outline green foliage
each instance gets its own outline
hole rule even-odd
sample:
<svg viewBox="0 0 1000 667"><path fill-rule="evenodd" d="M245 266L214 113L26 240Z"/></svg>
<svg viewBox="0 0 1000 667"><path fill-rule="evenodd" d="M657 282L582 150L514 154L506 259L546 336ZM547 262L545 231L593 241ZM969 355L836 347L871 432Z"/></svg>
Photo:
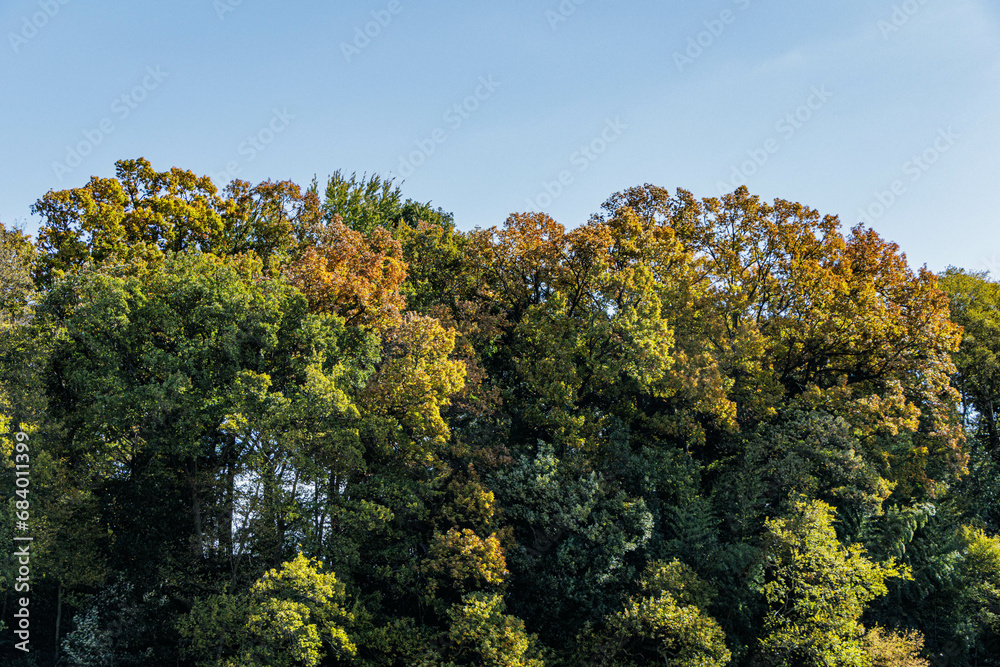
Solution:
<svg viewBox="0 0 1000 667"><path fill-rule="evenodd" d="M867 664L862 638L863 628L858 620L871 600L887 593L885 579L910 575L891 560L884 564L873 563L865 557L864 549L860 545L842 546L833 527L834 513L832 507L820 501L794 503L791 517L767 520L765 533L767 569L764 591L769 607L765 622L765 634L760 641L760 650L767 663L784 667L822 665L862 666Z"/></svg>
<svg viewBox="0 0 1000 667"><path fill-rule="evenodd" d="M401 191L391 178L385 179L374 173L370 178L366 174L359 178L354 172L348 177L339 170L329 177L325 190L322 210L325 218L329 220L336 216L341 217L346 225L357 231L367 233L378 227L389 227L400 218L402 204Z"/></svg>
<svg viewBox="0 0 1000 667"><path fill-rule="evenodd" d="M453 226L453 216L439 208L434 208L428 203L417 202L411 199L403 200L400 186L396 185L393 178L384 178L376 174L358 177L355 172L348 176L338 169L328 178L320 208L323 218L328 221L339 218L353 230L369 234L379 227L391 228L400 223L414 227L423 222L444 228ZM309 190L318 192L318 185L315 181Z"/></svg>
<svg viewBox="0 0 1000 667"><path fill-rule="evenodd" d="M991 655L993 648L1000 644L1000 536L988 535L982 530L963 525L959 535L963 548L964 559L961 569L963 583L958 610L960 632L972 649L972 654Z"/></svg>
<svg viewBox="0 0 1000 667"><path fill-rule="evenodd" d="M818 411L804 412L789 408L778 420L760 426L756 432L738 440L738 450L724 464L725 482L720 485L718 497L733 514L745 534L753 534L760 529L767 513L786 512L794 498L805 497L823 500L836 508L845 529L855 536L866 521L881 514L883 501L889 496L894 485L879 475L878 459L867 452L846 419Z"/></svg>
<svg viewBox="0 0 1000 667"><path fill-rule="evenodd" d="M233 181L224 191L188 170L156 171L144 159L119 161L115 177L44 195L34 207L43 220L37 241L0 227L0 436L9 472L10 431L23 426L31 436L34 616L40 650L55 652L55 614L62 613L63 659L70 664L467 665L917 665L947 658L952 667L997 664L1000 583L998 438L992 416L1000 378L1000 290L987 276L952 269L942 277L910 268L896 246L861 226L844 233L837 219L788 200L764 201L745 190L705 199L648 185L617 193L585 224L568 230L543 213L514 213L501 226L462 232L448 212L406 198L391 178L335 172L325 186ZM0 528L12 531L17 501L12 475L4 475ZM14 562L1 564L7 606Z"/></svg>
<svg viewBox="0 0 1000 667"><path fill-rule="evenodd" d="M35 248L26 235L18 229L9 230L0 222L0 332L15 324L23 324L27 320L34 290L34 286L31 277L31 270L35 255Z"/></svg>
<svg viewBox="0 0 1000 667"><path fill-rule="evenodd" d="M119 581L106 586L88 601L74 619L74 629L67 634L62 644L62 650L70 664L85 667L138 667L142 665L168 663L175 654L178 636L168 620L177 612L168 596L162 591L150 590L143 593L130 584Z"/></svg>
<svg viewBox="0 0 1000 667"><path fill-rule="evenodd" d="M316 667L328 653L335 659L355 656L358 650L343 626L352 624L353 616L344 608L345 592L333 573L320 573L321 564L306 558L300 553L296 558L267 573L252 586L247 594L236 596L225 594L197 600L189 613L178 620L178 630L186 642L184 653L199 665L252 665Z"/></svg>
<svg viewBox="0 0 1000 667"><path fill-rule="evenodd" d="M958 371L953 382L961 394L961 411L970 435L968 445L970 475L961 482L958 492L969 512L987 523L995 531L1000 529L1000 473L1000 435L997 424L997 402L1000 398L1000 284L985 274L949 268L942 278L942 287L950 294L952 319L963 327L962 345L954 357Z"/></svg>
<svg viewBox="0 0 1000 667"><path fill-rule="evenodd" d="M631 499L621 492L616 492L596 473L584 474L576 473L556 457L551 446L540 443L537 456L532 460L524 456L510 472L498 474L495 482L519 547L509 555L514 588L532 589L531 595L518 596L516 611L555 635L587 620L603 617L614 605L614 599L636 574L631 557L647 543L652 533L652 519L642 499Z"/></svg>
<svg viewBox="0 0 1000 667"><path fill-rule="evenodd" d="M587 630L578 640L581 645L578 656L579 664L621 667L629 667L660 662L687 667L720 667L730 662L731 654L726 646L724 633L716 621L703 611L714 595L711 585L701 581L689 567L676 560L669 563L651 563L641 581L643 595L630 597L622 610L610 616L600 631Z"/></svg>
<svg viewBox="0 0 1000 667"><path fill-rule="evenodd" d="M465 302L467 308L473 285L470 274L472 269L468 255L469 239L455 229L453 225L445 223L436 224L421 218L414 224L399 224L394 230L394 235L400 242L404 258L408 265L408 276L404 287L408 308L428 315L435 305L443 303L454 309Z"/></svg>
<svg viewBox="0 0 1000 667"><path fill-rule="evenodd" d="M676 559L668 563L654 561L649 565L640 582L644 593L653 595L663 592L669 592L680 604L691 605L701 608L707 608L718 594L715 588L711 583L704 581L688 566Z"/></svg>
<svg viewBox="0 0 1000 667"><path fill-rule="evenodd" d="M465 596L448 611L450 625L447 636L449 644L446 650L446 658L439 663L442 667L478 666L489 667L543 667L543 662L537 656L534 637L525 633L522 620L503 613L505 609L503 598L497 594L471 593Z"/></svg>
<svg viewBox="0 0 1000 667"><path fill-rule="evenodd" d="M989 451L995 453L1000 452L1000 436L996 422L996 402L1000 394L1000 285L984 273L975 273L949 267L942 279L942 287L949 293L952 319L963 328L962 343L954 359L960 371L955 380L965 402L964 411L985 433ZM970 415L970 408L976 412Z"/></svg>

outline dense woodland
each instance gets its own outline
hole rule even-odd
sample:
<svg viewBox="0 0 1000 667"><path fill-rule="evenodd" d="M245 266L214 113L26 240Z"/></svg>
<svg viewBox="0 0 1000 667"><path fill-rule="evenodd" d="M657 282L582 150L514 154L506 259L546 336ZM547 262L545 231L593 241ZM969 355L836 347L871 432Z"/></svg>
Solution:
<svg viewBox="0 0 1000 667"><path fill-rule="evenodd" d="M794 202L765 202L742 188L720 199L646 185L613 194L591 219L569 230L542 213L515 213L497 227L461 232L446 211L406 198L393 180L336 173L324 184L232 182L224 189L182 168L158 172L143 159L120 161L115 178L92 178L84 187L46 193L32 208L42 221L37 239L0 226L0 440L3 450L2 540L14 545L19 511L31 512L31 653L15 650L16 557L2 558L2 658L12 665L359 666L966 666L1000 665L1000 426L1000 285L984 273L912 269L895 243ZM14 475L16 445L27 436L31 492L18 495Z"/></svg>

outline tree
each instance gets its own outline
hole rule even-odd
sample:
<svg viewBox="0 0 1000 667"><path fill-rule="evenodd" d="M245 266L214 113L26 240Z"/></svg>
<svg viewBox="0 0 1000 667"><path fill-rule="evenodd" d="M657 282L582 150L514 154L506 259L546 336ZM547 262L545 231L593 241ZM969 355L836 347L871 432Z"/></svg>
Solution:
<svg viewBox="0 0 1000 667"><path fill-rule="evenodd" d="M268 264L291 251L298 236L315 223L319 215L315 194L302 194L297 186L289 182L265 182L255 187L237 179L221 194L209 178L176 168L157 173L146 159L117 161L115 179L92 178L85 187L48 192L32 206L32 212L43 217L38 240L40 259L34 275L41 285L49 285L58 273L77 269L89 261L125 263L134 260L155 261L165 253L192 249L224 256L253 252Z"/></svg>
<svg viewBox="0 0 1000 667"><path fill-rule="evenodd" d="M617 600L636 574L635 562L652 535L652 518L643 499L630 498L596 473L580 473L557 457L552 446L540 442L534 459L523 457L507 472L498 473L491 481L498 493L506 520L512 528L518 546L508 554L512 578L511 604L516 613L541 629L550 641L562 642L570 640L584 622L600 620L614 608Z"/></svg>
<svg viewBox="0 0 1000 667"><path fill-rule="evenodd" d="M760 642L760 652L768 664L795 667L836 665L859 666L867 665L863 641L864 630L859 620L868 602L887 592L885 579L909 575L891 560L882 565L866 559L864 549L857 544L844 548L837 539L833 525L834 513L832 508L821 501L796 502L790 517L767 520L765 537L767 566L764 592L769 608L765 621L765 633Z"/></svg>
<svg viewBox="0 0 1000 667"><path fill-rule="evenodd" d="M323 220L330 222L339 217L351 229L367 235L379 228L393 229L399 223L414 227L423 222L443 227L453 226L453 215L440 208L433 208L429 202L424 203L409 199L403 200L400 186L395 184L394 178L384 178L376 174L370 176L363 174L360 178L354 171L349 177L338 169L327 180L321 208ZM308 190L318 194L319 187L315 179Z"/></svg>
<svg viewBox="0 0 1000 667"><path fill-rule="evenodd" d="M237 522L238 476L251 470L270 481L296 477L287 465L295 452L296 432L286 428L296 407L316 391L326 398L313 400L314 418L299 425L335 431L352 418L347 386L355 381L352 350L364 350L365 337L346 339L341 320L308 314L304 297L278 277L264 277L259 258L224 258L192 252L169 256L149 271L116 274L91 268L60 281L47 294L40 312L55 326L56 336L48 376L51 414L62 430L53 454L73 458L76 483L106 499L105 522L115 528L113 548L119 562L148 568L180 547L199 559L213 553L226 559L234 569L243 562L240 546L248 536L233 535L234 526L267 528L268 565L281 561L283 522L274 518L278 494L251 503L251 515ZM260 419L241 429L239 415ZM289 437L274 440L275 427ZM326 417L317 409L325 402ZM338 443L335 433L326 442Z"/></svg>
<svg viewBox="0 0 1000 667"><path fill-rule="evenodd" d="M952 319L963 327L963 336L960 348L953 356L957 369L953 382L961 397L960 407L969 437L966 448L969 458L969 474L957 485L956 492L969 513L985 523L994 532L1000 529L1000 435L996 412L1000 394L1000 284L985 274L949 268L942 277L942 285L950 294Z"/></svg>
<svg viewBox="0 0 1000 667"><path fill-rule="evenodd" d="M461 361L450 358L455 342L455 332L444 328L436 319L410 313L383 336L383 358L371 378L362 399L371 414L388 414L406 429L417 452L425 454L421 457L427 462L435 446L439 447L448 440L449 430L440 412L450 403L450 398L462 388L466 370Z"/></svg>
<svg viewBox="0 0 1000 667"><path fill-rule="evenodd" d="M863 445L846 419L819 411L805 412L792 407L781 412L779 417L734 440L734 453L723 482L719 484L716 499L719 506L738 526L742 535L754 535L761 529L766 513L785 512L799 498L820 499L836 508L841 521L841 529L854 537L869 520L882 514L883 505L895 486L878 473L887 471L883 463L866 457Z"/></svg>
<svg viewBox="0 0 1000 667"><path fill-rule="evenodd" d="M731 654L725 643L725 635L717 622L703 611L710 603L716 592L680 561L675 560L669 563L655 562L649 565L641 581L642 594L630 597L621 610L609 617L602 631L585 633L581 638L583 645L579 658L583 665L627 667L663 662L681 667L720 667L730 662Z"/></svg>
<svg viewBox="0 0 1000 667"><path fill-rule="evenodd" d="M393 230L393 234L400 244L403 258L407 265L407 278L402 288L405 295L408 308L422 314L433 314L434 306L444 306L451 310L467 309L475 295L472 260L469 254L469 237L457 231L450 222L428 222L422 218L413 224L400 223Z"/></svg>
<svg viewBox="0 0 1000 667"><path fill-rule="evenodd" d="M367 234L379 227L389 228L402 217L403 204L400 187L394 184L393 179L385 179L374 173L370 178L366 174L359 178L353 172L349 178L339 170L329 177L325 190L322 208L324 219L329 222L340 217L351 230Z"/></svg>
<svg viewBox="0 0 1000 667"><path fill-rule="evenodd" d="M865 650L871 660L872 667L929 667L931 663L920 656L923 645L923 638L919 632L911 631L904 634L886 630L876 626L867 631L864 637Z"/></svg>
<svg viewBox="0 0 1000 667"><path fill-rule="evenodd" d="M952 319L963 328L962 344L954 357L957 368L956 383L962 396L966 418L982 425L988 450L995 457L1000 457L1000 433L998 429L995 403L1000 394L1000 286L985 273L971 273L950 267L942 276L942 287L949 292Z"/></svg>
<svg viewBox="0 0 1000 667"><path fill-rule="evenodd" d="M964 561L961 568L964 584L961 588L961 596L955 619L959 623L960 631L970 646L973 659L994 658L1000 643L1000 536L990 535L981 529L963 526L960 531L959 536L963 544Z"/></svg>
<svg viewBox="0 0 1000 667"><path fill-rule="evenodd" d="M285 266L285 272L291 282L305 294L313 311L341 315L349 325L369 328L384 329L399 323L405 303L400 287L406 277L406 265L402 260L400 244L384 228L375 228L367 234L353 230L336 218L318 228L315 234L315 245L308 246L301 255Z"/></svg>
<svg viewBox="0 0 1000 667"><path fill-rule="evenodd" d="M13 325L26 323L34 290L31 278L31 270L35 252L33 245L25 234L17 229L9 230L0 222L0 331Z"/></svg>
<svg viewBox="0 0 1000 667"><path fill-rule="evenodd" d="M357 648L344 628L353 622L353 615L345 609L346 597L344 587L332 572L321 572L322 563L306 558L300 553L296 558L264 574L245 595L223 595L197 600L190 612L177 622L181 636L186 639L185 654L201 665L216 665L223 667L242 665L290 667L296 666L313 667L320 664L328 653L337 662L356 656Z"/></svg>
<svg viewBox="0 0 1000 667"><path fill-rule="evenodd" d="M725 393L735 405L739 424L750 427L774 417L786 401L794 400L811 408L823 406L861 429L874 458L888 455L901 483L932 489L943 480L952 480L964 471L963 436L952 407L956 396L949 383L953 367L949 356L959 345L959 330L949 319L947 297L929 270L911 271L898 247L859 225L845 238L839 231L839 219L779 198L769 205L742 188L724 197L698 200L682 189L673 196L664 189L649 185L630 189L612 196L603 207L612 218L629 211L649 226L669 228L693 263L691 298L675 334L682 347L690 339L695 351L706 350L732 385ZM910 447L888 446L899 433L914 433Z"/></svg>
<svg viewBox="0 0 1000 667"><path fill-rule="evenodd" d="M164 664L176 659L178 636L171 622L163 622L176 615L178 610L162 589L153 588L142 591L136 586L119 580L106 582L94 595L88 597L74 618L74 629L67 634L61 646L62 652L68 663L82 667L105 667L112 665L127 667L140 667L147 664Z"/></svg>
<svg viewBox="0 0 1000 667"><path fill-rule="evenodd" d="M543 661L539 659L534 637L525 633L523 620L503 613L506 605L500 595L481 592L467 594L447 612L451 622L447 636L449 644L446 649L446 667L470 666L497 667L543 667Z"/></svg>
<svg viewBox="0 0 1000 667"><path fill-rule="evenodd" d="M0 427L31 431L36 628L74 616L62 657L80 664L225 664L490 665L820 665L921 664L920 653L989 664L996 649L998 481L992 430L995 285L983 276L954 271L941 278L910 266L898 248L864 227L842 230L838 219L786 200L764 201L744 189L713 199L647 185L611 195L600 214L570 230L543 213L514 213L500 226L463 233L445 211L405 198L393 179L336 172L324 185L232 182L224 191L187 170L156 171L142 159L118 162L116 177L45 195L35 206L44 219L40 242L0 229ZM0 523L10 528L14 517L5 504Z"/></svg>
<svg viewBox="0 0 1000 667"><path fill-rule="evenodd" d="M449 597L449 591L456 598L466 593L485 588L493 590L500 589L509 574L502 548L497 536L493 534L484 539L468 528L461 530L452 527L444 534L436 532L433 537L427 560L423 567L429 578L428 597L432 605Z"/></svg>

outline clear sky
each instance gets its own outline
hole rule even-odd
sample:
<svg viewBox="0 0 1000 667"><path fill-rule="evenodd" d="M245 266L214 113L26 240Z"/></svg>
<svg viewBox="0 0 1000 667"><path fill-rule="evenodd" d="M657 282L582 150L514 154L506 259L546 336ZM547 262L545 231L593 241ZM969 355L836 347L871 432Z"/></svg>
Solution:
<svg viewBox="0 0 1000 667"><path fill-rule="evenodd" d="M547 0L376 0L356 1L174 0L159 3L68 0L2 0L0 9L0 221L38 229L29 207L48 190L83 186L91 175L112 176L117 159L147 157L158 171L179 166L224 182L235 175L251 182L287 178L303 184L339 169L398 177L405 195L453 211L460 229L498 225L513 211L544 210L568 227L582 224L612 192L647 182L712 197L743 182L765 199L784 197L839 216L847 228L864 218L884 236L899 243L914 265L1000 270L1000 4L995 0L843 0L823 3L770 0L651 1Z"/></svg>

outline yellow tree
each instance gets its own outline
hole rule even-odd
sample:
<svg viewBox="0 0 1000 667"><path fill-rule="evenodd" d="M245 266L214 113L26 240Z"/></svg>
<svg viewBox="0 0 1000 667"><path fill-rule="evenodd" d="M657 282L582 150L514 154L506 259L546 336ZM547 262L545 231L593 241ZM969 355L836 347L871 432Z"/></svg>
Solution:
<svg viewBox="0 0 1000 667"><path fill-rule="evenodd" d="M209 177L177 168L158 173L145 158L117 161L115 178L92 177L84 187L48 192L32 206L32 212L43 217L38 238L40 257L34 276L43 284L50 284L56 273L77 269L88 261L124 264L135 259L154 260L166 252L177 252L189 249L223 255L254 252L268 264L293 250L297 237L303 237L319 215L316 193L304 193L292 182L266 182L255 186L236 180L220 193Z"/></svg>
<svg viewBox="0 0 1000 667"><path fill-rule="evenodd" d="M885 580L895 577L909 577L908 572L891 560L884 564L875 563L866 558L864 548L856 544L845 547L838 541L833 525L834 512L830 506L820 501L796 503L791 517L768 520L765 537L766 576L764 590L768 605L764 635L760 641L760 654L767 664L785 667L817 667L836 666L866 667L869 663L863 639L864 631L859 619L869 602L887 592Z"/></svg>

